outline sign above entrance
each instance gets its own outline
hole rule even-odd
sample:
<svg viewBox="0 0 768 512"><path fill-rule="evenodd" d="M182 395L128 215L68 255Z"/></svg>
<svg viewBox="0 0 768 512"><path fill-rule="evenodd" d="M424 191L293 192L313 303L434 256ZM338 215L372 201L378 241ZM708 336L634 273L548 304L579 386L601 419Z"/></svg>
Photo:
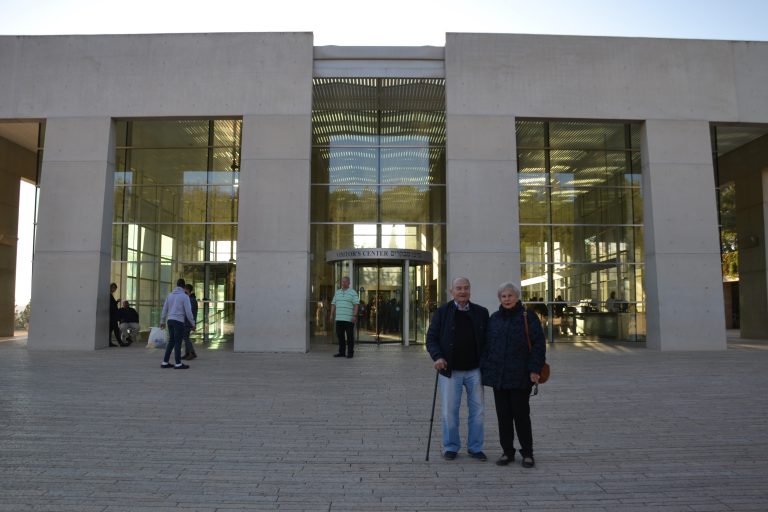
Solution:
<svg viewBox="0 0 768 512"><path fill-rule="evenodd" d="M330 262L344 260L353 260L357 261L362 260L408 260L415 262L432 263L432 254L427 251L400 249L376 248L367 248L363 249L349 249L326 251L326 262Z"/></svg>

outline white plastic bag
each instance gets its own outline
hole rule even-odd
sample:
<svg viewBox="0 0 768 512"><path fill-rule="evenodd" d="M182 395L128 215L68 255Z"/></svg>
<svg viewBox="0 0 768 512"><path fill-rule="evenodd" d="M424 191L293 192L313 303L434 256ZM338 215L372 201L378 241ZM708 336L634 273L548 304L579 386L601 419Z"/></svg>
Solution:
<svg viewBox="0 0 768 512"><path fill-rule="evenodd" d="M148 339L147 348L165 348L168 340L168 333L167 329L161 329L158 327L151 327Z"/></svg>

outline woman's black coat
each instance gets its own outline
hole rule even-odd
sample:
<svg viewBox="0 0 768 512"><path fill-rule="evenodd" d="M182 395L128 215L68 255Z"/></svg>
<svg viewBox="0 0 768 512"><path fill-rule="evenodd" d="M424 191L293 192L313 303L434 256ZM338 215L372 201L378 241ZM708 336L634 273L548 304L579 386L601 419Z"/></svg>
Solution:
<svg viewBox="0 0 768 512"><path fill-rule="evenodd" d="M481 359L482 384L496 389L528 389L531 385L530 372L540 373L546 354L546 341L540 321L535 313L527 312L519 301L512 309L508 310L502 307L491 315L488 324L486 341ZM525 315L527 319L531 345L530 353L525 332Z"/></svg>

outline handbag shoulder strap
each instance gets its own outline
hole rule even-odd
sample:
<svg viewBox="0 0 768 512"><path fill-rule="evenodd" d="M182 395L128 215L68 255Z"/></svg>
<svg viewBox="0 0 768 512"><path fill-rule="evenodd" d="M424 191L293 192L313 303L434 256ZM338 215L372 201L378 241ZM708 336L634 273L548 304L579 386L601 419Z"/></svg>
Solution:
<svg viewBox="0 0 768 512"><path fill-rule="evenodd" d="M525 332L528 345L529 349L529 353L532 349L529 333L527 314L527 311L523 311L524 322Z"/></svg>

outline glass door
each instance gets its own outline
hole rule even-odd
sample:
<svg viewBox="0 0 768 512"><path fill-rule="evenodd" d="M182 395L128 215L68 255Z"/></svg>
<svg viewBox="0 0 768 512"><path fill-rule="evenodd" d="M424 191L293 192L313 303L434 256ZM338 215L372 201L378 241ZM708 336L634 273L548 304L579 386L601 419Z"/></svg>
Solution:
<svg viewBox="0 0 768 512"><path fill-rule="evenodd" d="M395 266L388 266L380 264L361 264L355 266L355 277L354 282L361 301L358 317L356 339L361 342L376 343L402 343L403 307L403 270L401 265Z"/></svg>

